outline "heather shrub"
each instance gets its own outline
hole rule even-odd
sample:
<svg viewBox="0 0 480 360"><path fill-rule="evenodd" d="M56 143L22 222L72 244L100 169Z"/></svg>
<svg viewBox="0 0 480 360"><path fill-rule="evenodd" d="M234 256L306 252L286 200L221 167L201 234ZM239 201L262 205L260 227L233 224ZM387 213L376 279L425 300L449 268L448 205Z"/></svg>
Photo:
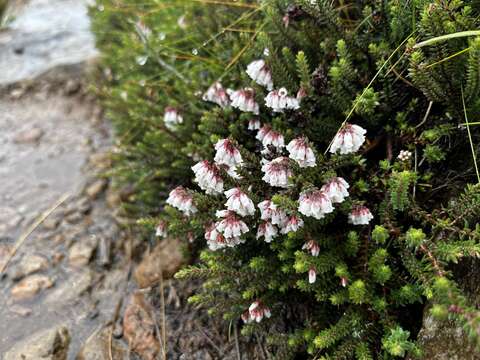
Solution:
<svg viewBox="0 0 480 360"><path fill-rule="evenodd" d="M259 340L277 359L309 358L326 359L380 359L422 357L421 347L415 342L426 303L436 319L456 319L474 340L478 337L478 312L459 274L465 274L465 263L479 257L480 179L477 166L478 137L474 121L467 120L478 112L480 41L470 33L424 44L420 41L478 28L479 5L472 1L374 1L352 2L270 0L250 3L231 3L232 10L245 6L247 26L228 10L229 21L244 35L207 42L202 47L206 61L171 65L194 83L186 88L157 62L149 65L159 82L171 81L172 93L158 93L147 107L142 96L125 87L129 99L118 128L129 123L143 135L130 143L123 139L119 175L132 181L151 172L168 175L154 186L137 182L138 204L167 204L151 208L145 225L157 225L157 237L178 237L205 247L198 263L177 273L178 278L203 278L203 291L190 300L209 309L210 313L238 326L245 337ZM162 116L174 98L185 109L196 109L188 117L189 126L169 127L170 119ZM191 14L201 24L223 30L214 17L202 17L202 9L222 9L224 5L211 6L201 1ZM152 22L165 25L167 13L158 10ZM213 71L216 58L235 67ZM137 69L143 66L132 60L139 82L147 77ZM187 139L181 148L170 136ZM108 108L115 113L118 105L106 99ZM131 51L126 42L118 46L118 51ZM106 61L117 62L106 47ZM199 73L210 74L198 83ZM130 39L133 35L125 30L123 37ZM170 193L164 197L163 190L170 186ZM239 51L230 51L240 41ZM109 84L106 97L115 86ZM174 38L182 31L173 29Z"/></svg>

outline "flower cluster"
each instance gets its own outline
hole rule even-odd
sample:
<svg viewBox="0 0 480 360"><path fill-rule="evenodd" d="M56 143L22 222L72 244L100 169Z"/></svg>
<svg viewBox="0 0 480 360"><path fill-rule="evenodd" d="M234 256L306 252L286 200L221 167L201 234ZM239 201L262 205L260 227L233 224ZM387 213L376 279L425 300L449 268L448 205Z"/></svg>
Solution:
<svg viewBox="0 0 480 360"><path fill-rule="evenodd" d="M253 155L231 138L225 138L217 141L214 145L215 154L212 163L208 160L202 160L192 167L197 185L209 195L225 196L224 209L210 209L216 211L216 219L211 219L204 223L204 237L210 250L216 251L237 246L254 236L249 235L251 227L256 229L256 239L263 239L266 243L270 243L280 236L297 232L305 226L305 216L319 220L334 212L334 206L343 202L350 196L349 192L350 186L344 178L337 176L332 176L319 187L309 184L300 192L295 207L286 209L269 199L261 201L256 206L252 199L265 198L265 187L239 176L237 171L242 168L242 173L246 178L255 173L253 167L259 164L252 161ZM258 118L252 117L248 123L248 130L256 131L255 139L261 143L260 157L260 169L263 175L261 179L272 192L289 193L298 191L292 182L295 172L317 167L316 149L306 136L299 134L289 139L287 146L284 134L268 123L262 124ZM296 110L300 108L300 99L306 95L304 90L300 89L296 98L288 96L287 89L273 90L272 74L264 60L257 60L248 65L247 73L253 81L270 91L265 98L266 107L277 113ZM203 96L204 100L223 107L230 106L244 112L259 115L260 107L255 98L257 94L253 88L244 88L236 91L225 90L219 82L215 82ZM344 124L335 136L329 149L331 153L348 154L358 151L365 141L366 130L356 125ZM179 187L172 191L167 202L190 216L197 211L190 191ZM270 310L259 300L254 302L242 316L245 322L259 322L266 317L270 317ZM366 206L354 205L348 219L353 225L364 225L369 223L373 216ZM301 249L313 257L319 257L321 246L306 233L308 239ZM317 281L317 269L313 265L308 267L308 281L311 285ZM224 171L233 178L221 178ZM231 188L224 192L224 180ZM159 226L158 235L166 232ZM259 208L259 216L255 208Z"/></svg>
<svg viewBox="0 0 480 360"><path fill-rule="evenodd" d="M258 323L259 322L260 322L265 318L270 318L271 316L271 310L260 301L254 301L250 306L247 311L245 311L242 315L242 319L245 323L249 323L254 321Z"/></svg>

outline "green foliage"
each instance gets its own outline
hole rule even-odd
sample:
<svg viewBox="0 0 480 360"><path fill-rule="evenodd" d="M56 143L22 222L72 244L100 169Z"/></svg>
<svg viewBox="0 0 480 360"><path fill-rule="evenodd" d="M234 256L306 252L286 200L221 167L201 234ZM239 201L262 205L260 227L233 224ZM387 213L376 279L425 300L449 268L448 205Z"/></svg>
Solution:
<svg viewBox="0 0 480 360"><path fill-rule="evenodd" d="M425 306L436 318L457 320L473 338L479 338L479 313L454 275L457 264L480 257L480 190L471 159L469 139L463 128L462 86L468 114L480 111L479 92L480 43L477 38L455 38L414 49L414 43L460 30L476 29L480 24L480 7L472 1L375 1L353 2L268 0L261 2L208 2L101 0L91 12L107 80L96 88L118 133L117 183L132 190L128 206L151 233L156 223L165 224L168 235L191 241L196 248L212 247L201 252L197 263L180 271L176 277L202 279L204 289L189 300L232 323L247 318L240 331L246 338L265 339L262 345L281 359L307 358L330 359L388 359L422 355L415 341L421 322L417 309ZM224 194L206 194L193 179L190 167L200 160L214 161L216 143L221 139L229 139L244 160L236 178L221 164L217 169L225 190L238 187L256 204L268 199L288 218L296 217L304 222L302 228L286 230L283 224L271 224L278 232L267 242L255 232L263 223L257 208L254 214L240 217L249 231L240 236L238 243L223 246L224 233L211 238L211 226L221 221L215 211L226 209ZM247 125L253 118L282 135L286 143L304 135L316 158L315 167L301 167L297 161L286 160L291 175L287 187L270 186L264 178L263 163L290 153L281 146L264 145ZM268 91L244 73L248 63L262 58L271 72L275 90L285 87L290 96L301 95L299 109L274 112L264 103ZM322 187L334 177L342 177L349 183L348 196L333 203L334 210L316 218L301 212L299 205L301 195ZM222 107L202 101L200 96L216 80L233 89L252 87L260 110L257 116L230 106ZM365 127L367 141L357 151L346 154L330 154L333 136L347 123ZM175 206L164 206L168 191L179 185L189 188L198 211L188 216ZM175 106L182 110L184 122L171 130L163 125L163 115L166 106ZM251 304L272 312L258 321L247 321ZM366 205L374 218L355 224L354 213ZM471 126L473 144L480 142L478 131ZM187 28L176 22L183 15ZM152 33L145 37L145 26Z"/></svg>

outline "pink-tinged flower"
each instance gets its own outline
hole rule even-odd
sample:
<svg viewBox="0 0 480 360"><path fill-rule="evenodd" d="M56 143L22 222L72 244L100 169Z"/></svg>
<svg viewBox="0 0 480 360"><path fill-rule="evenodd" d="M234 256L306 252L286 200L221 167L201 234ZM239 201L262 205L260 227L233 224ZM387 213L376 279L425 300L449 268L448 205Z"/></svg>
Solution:
<svg viewBox="0 0 480 360"><path fill-rule="evenodd" d="M306 95L307 97L307 93L306 90L302 87L301 86L297 93L296 97L298 101L301 101Z"/></svg>
<svg viewBox="0 0 480 360"><path fill-rule="evenodd" d="M373 216L368 208L364 206L354 206L352 209L351 213L349 215L349 223L353 224L354 225L367 225L373 218Z"/></svg>
<svg viewBox="0 0 480 360"><path fill-rule="evenodd" d="M168 129L173 130L176 128L176 125L183 123L183 118L176 108L172 107L166 107L165 110L164 117L164 121L165 125Z"/></svg>
<svg viewBox="0 0 480 360"><path fill-rule="evenodd" d="M290 232L295 232L299 230L304 225L304 221L299 217L295 215L292 215L285 219L285 220L282 225L280 232L283 234L286 234Z"/></svg>
<svg viewBox="0 0 480 360"><path fill-rule="evenodd" d="M314 153L311 147L309 146L305 137L300 137L293 140L287 145L287 150L290 152L289 157L294 160L298 163L300 167L313 167L316 165L316 161Z"/></svg>
<svg viewBox="0 0 480 360"><path fill-rule="evenodd" d="M223 87L220 82L215 82L208 88L207 92L203 95L202 99L205 101L211 102L216 104L222 107L223 108L229 105L230 104L230 100L226 90Z"/></svg>
<svg viewBox="0 0 480 360"><path fill-rule="evenodd" d="M220 176L220 172L218 168L215 164L211 164L209 161L205 160L198 163L192 167L192 169L195 175L195 180L198 184L202 190L203 190L208 194L219 194L223 192L223 180Z"/></svg>
<svg viewBox="0 0 480 360"><path fill-rule="evenodd" d="M230 94L231 106L240 110L244 112L251 112L258 116L259 112L259 106L255 99L255 91L251 88L244 88L244 89L233 91Z"/></svg>
<svg viewBox="0 0 480 360"><path fill-rule="evenodd" d="M334 177L327 182L321 189L330 199L332 203L342 203L349 195L348 191L349 185L343 178L339 177Z"/></svg>
<svg viewBox="0 0 480 360"><path fill-rule="evenodd" d="M249 310L248 309L246 310L241 314L241 318L244 323L248 323L247 324L252 322L252 319L251 319Z"/></svg>
<svg viewBox="0 0 480 360"><path fill-rule="evenodd" d="M180 186L170 192L169 196L166 203L176 208L181 211L188 216L193 214L197 212L197 209L193 202L193 197L186 189Z"/></svg>
<svg viewBox="0 0 480 360"><path fill-rule="evenodd" d="M269 318L271 317L271 313L269 308L264 305L259 301L254 301L250 306L248 310L249 312L251 321L256 321L257 323L261 322L263 318Z"/></svg>
<svg viewBox="0 0 480 360"><path fill-rule="evenodd" d="M293 97L289 97L286 88L280 88L282 89L270 91L267 95L265 99L265 103L267 107L271 108L275 112L282 112L286 109L290 109L295 110L300 107L299 100Z"/></svg>
<svg viewBox="0 0 480 360"><path fill-rule="evenodd" d="M222 211L217 211L216 216L223 219L216 223L216 230L223 234L223 235L227 240L233 238L238 238L249 231L248 227L238 216L235 212L228 210L220 210Z"/></svg>
<svg viewBox="0 0 480 360"><path fill-rule="evenodd" d="M308 273L309 283L312 284L316 282L316 274L317 276L315 268L314 269L313 267L309 269Z"/></svg>
<svg viewBox="0 0 480 360"><path fill-rule="evenodd" d="M226 166L231 167L242 166L243 162L241 155L239 151L229 139L222 139L217 142L215 146L216 154L214 160L217 164L222 165L228 165Z"/></svg>
<svg viewBox="0 0 480 360"><path fill-rule="evenodd" d="M261 128L261 124L260 120L256 119L250 119L248 125L248 130L257 130Z"/></svg>
<svg viewBox="0 0 480 360"><path fill-rule="evenodd" d="M246 71L249 76L253 80L258 84L266 87L269 91L273 89L273 84L271 71L267 64L266 64L264 60L256 60L249 64Z"/></svg>
<svg viewBox="0 0 480 360"><path fill-rule="evenodd" d="M340 282L340 283L342 287L346 287L348 283L348 279L345 277L341 277Z"/></svg>
<svg viewBox="0 0 480 360"><path fill-rule="evenodd" d="M266 148L270 145L275 147L278 149L285 147L284 139L283 135L276 131L272 130L270 126L265 126L261 128L257 134L257 139L261 140L263 145L265 149Z"/></svg>
<svg viewBox="0 0 480 360"><path fill-rule="evenodd" d="M322 219L327 214L333 212L334 209L331 201L327 194L317 189L315 190L307 191L302 193L299 198L299 207L298 209L300 213L306 216L311 216L317 219Z"/></svg>
<svg viewBox="0 0 480 360"><path fill-rule="evenodd" d="M270 220L271 218L271 216L272 210L270 206L274 204L270 201L272 200L264 200L257 205L260 210L262 220Z"/></svg>
<svg viewBox="0 0 480 360"><path fill-rule="evenodd" d="M255 207L253 201L239 188L233 188L224 192L227 198L227 202L225 204L227 207L227 209L235 212L241 216L249 216L255 214Z"/></svg>
<svg viewBox="0 0 480 360"><path fill-rule="evenodd" d="M316 257L318 256L320 251L320 247L316 241L314 240L310 240L304 244L302 248L304 250L306 250L310 252L312 256Z"/></svg>
<svg viewBox="0 0 480 360"><path fill-rule="evenodd" d="M263 236L265 240L265 242L269 243L278 235L278 231L277 229L271 222L267 221L264 221L258 226L256 238L258 239Z"/></svg>
<svg viewBox="0 0 480 360"><path fill-rule="evenodd" d="M350 124L345 124L338 132L335 136L331 145L330 150L331 153L349 154L358 151L365 141L366 130L359 126Z"/></svg>
<svg viewBox="0 0 480 360"><path fill-rule="evenodd" d="M261 169L265 173L261 180L263 180L272 186L287 188L288 186L288 179L292 176L292 172L289 166L289 162L288 158L284 157L279 157L264 164Z"/></svg>
<svg viewBox="0 0 480 360"><path fill-rule="evenodd" d="M263 143L263 141L265 137L272 129L270 125L265 125L261 127L257 133L256 138L257 139Z"/></svg>
<svg viewBox="0 0 480 360"><path fill-rule="evenodd" d="M225 238L221 233L217 231L217 230L214 223L205 229L205 239L207 240L207 244L210 250L215 251L219 249L225 248L227 246L227 242Z"/></svg>
<svg viewBox="0 0 480 360"><path fill-rule="evenodd" d="M159 222L156 228L155 236L160 237L166 237L167 235L167 225L164 221L160 221L162 222Z"/></svg>
<svg viewBox="0 0 480 360"><path fill-rule="evenodd" d="M274 225L284 226L287 220L286 212L282 209L278 208L276 204L275 204L270 200L264 200L258 204L260 211L262 220L269 220Z"/></svg>

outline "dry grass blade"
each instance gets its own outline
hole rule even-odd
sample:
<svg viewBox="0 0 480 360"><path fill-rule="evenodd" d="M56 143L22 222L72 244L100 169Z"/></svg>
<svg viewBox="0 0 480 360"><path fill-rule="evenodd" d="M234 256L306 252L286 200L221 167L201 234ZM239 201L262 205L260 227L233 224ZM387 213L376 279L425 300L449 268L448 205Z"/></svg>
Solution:
<svg viewBox="0 0 480 360"><path fill-rule="evenodd" d="M432 45L439 42L444 41L455 38L467 37L474 36L480 36L480 30L469 30L471 31L466 31L458 32L441 36L435 37L421 42L414 45L414 49L419 48L426 46Z"/></svg>
<svg viewBox="0 0 480 360"><path fill-rule="evenodd" d="M0 269L0 275L2 275L17 252L24 243L28 238L36 229L40 225L44 222L46 218L50 215L62 204L72 195L69 193L65 193L67 194L62 195L58 201L50 208L43 212L37 220L29 227L25 233L21 235L17 242L16 242L14 247L10 253L7 259Z"/></svg>
<svg viewBox="0 0 480 360"><path fill-rule="evenodd" d="M474 163L478 183L480 183L480 173L478 167L477 161L476 154L472 138L470 128L468 121L468 117L467 115L465 103L463 90L463 86L462 85L461 92L462 98L462 102L465 119L466 126L468 135Z"/></svg>

